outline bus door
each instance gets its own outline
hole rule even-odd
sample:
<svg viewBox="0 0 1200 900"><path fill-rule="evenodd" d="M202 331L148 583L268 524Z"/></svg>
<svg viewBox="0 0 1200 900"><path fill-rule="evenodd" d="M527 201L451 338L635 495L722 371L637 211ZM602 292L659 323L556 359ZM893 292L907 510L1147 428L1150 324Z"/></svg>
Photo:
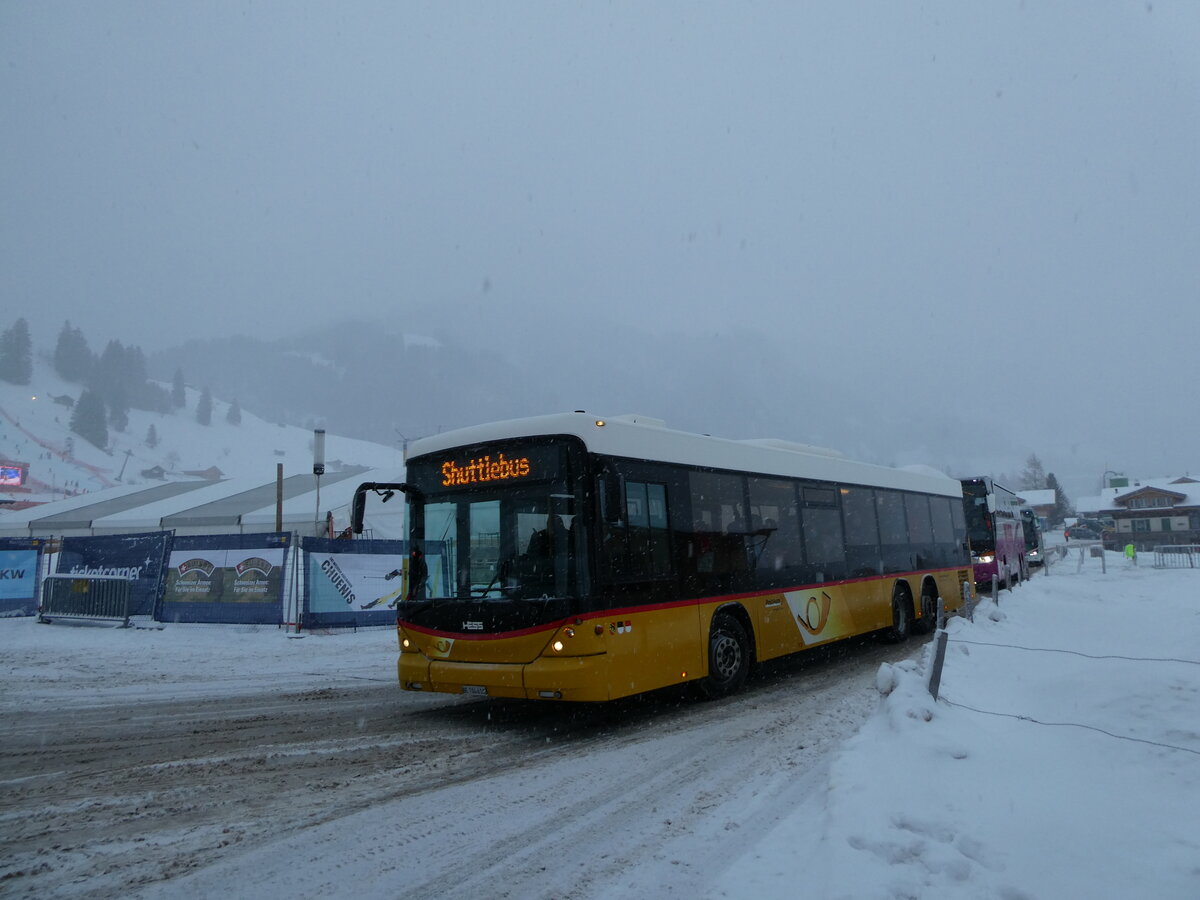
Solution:
<svg viewBox="0 0 1200 900"><path fill-rule="evenodd" d="M652 476L620 477L610 471L601 477L602 517L598 570L603 605L615 610L607 622L609 632L610 678L615 682L634 684L639 691L678 682L682 672L698 673L700 658L696 607L680 601L672 558L672 537L666 481L650 480Z"/></svg>

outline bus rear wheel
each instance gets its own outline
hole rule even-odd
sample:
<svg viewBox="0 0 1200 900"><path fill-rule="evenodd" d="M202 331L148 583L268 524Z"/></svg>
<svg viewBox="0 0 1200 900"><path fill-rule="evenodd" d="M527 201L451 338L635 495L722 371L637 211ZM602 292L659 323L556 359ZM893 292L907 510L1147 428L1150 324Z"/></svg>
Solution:
<svg viewBox="0 0 1200 900"><path fill-rule="evenodd" d="M718 613L712 620L708 649L708 675L697 684L700 695L709 699L721 697L734 693L744 684L750 670L750 642L743 624L735 617L727 613Z"/></svg>
<svg viewBox="0 0 1200 900"><path fill-rule="evenodd" d="M893 624L885 633L886 640L896 643L905 641L911 632L913 618L911 597L907 588L898 584L893 593L892 604Z"/></svg>
<svg viewBox="0 0 1200 900"><path fill-rule="evenodd" d="M932 585L925 585L922 589L920 608L922 617L913 623L913 630L919 634L927 634L935 629L937 622L937 593Z"/></svg>

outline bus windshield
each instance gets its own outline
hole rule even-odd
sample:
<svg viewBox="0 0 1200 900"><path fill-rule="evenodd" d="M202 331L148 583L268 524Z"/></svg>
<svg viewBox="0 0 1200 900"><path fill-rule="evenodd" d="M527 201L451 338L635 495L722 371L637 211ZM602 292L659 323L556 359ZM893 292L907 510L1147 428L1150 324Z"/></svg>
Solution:
<svg viewBox="0 0 1200 900"><path fill-rule="evenodd" d="M1025 515L1023 512L1022 519L1026 551L1036 549L1040 543L1040 530L1036 522L1031 515Z"/></svg>
<svg viewBox="0 0 1200 900"><path fill-rule="evenodd" d="M575 597L581 596L579 552L584 536L580 505L561 464L562 448L542 447L511 452L479 452L463 464L420 460L409 464L408 479L421 488L415 500L410 494L410 537L441 547L446 559L439 561L447 577L441 581L431 578L425 598L491 602Z"/></svg>
<svg viewBox="0 0 1200 900"><path fill-rule="evenodd" d="M964 508L969 540L973 553L995 552L996 541L993 517L987 506L987 485L981 482L964 483Z"/></svg>

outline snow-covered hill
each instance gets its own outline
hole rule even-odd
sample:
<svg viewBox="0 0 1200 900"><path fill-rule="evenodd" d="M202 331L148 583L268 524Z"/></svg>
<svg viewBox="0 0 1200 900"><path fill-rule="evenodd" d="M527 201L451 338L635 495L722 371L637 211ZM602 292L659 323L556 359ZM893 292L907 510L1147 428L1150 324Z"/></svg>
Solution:
<svg viewBox="0 0 1200 900"><path fill-rule="evenodd" d="M27 388L0 381L0 460L29 464L28 491L0 491L0 499L44 502L115 485L198 478L202 472L221 477L261 477L264 482L275 479L277 463L283 463L285 476L312 470L313 432L309 429L265 421L242 409L239 425L226 421L229 403L214 398L211 425L201 425L195 418L200 391L188 388L186 406L169 415L130 409L128 428L122 432L109 427L109 447L102 450L69 430L73 401L79 398L81 386L63 381L45 359L35 359L33 380ZM331 434L326 437L326 466L332 472L344 466L387 467L401 465L399 449ZM152 448L147 440L152 425L158 441Z"/></svg>

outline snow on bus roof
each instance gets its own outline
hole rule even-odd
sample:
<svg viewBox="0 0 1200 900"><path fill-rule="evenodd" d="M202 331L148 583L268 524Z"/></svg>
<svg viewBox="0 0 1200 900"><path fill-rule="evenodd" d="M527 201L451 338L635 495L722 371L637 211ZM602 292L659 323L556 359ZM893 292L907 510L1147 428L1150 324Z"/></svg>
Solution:
<svg viewBox="0 0 1200 900"><path fill-rule="evenodd" d="M899 469L846 459L836 451L774 439L742 441L668 429L662 420L634 414L604 417L578 411L495 422L472 426L413 441L409 447L409 459L453 449L527 437L568 435L580 438L590 451L635 460L676 462L712 469L741 470L763 474L806 478L848 484L861 484L962 497L959 481L928 467Z"/></svg>

